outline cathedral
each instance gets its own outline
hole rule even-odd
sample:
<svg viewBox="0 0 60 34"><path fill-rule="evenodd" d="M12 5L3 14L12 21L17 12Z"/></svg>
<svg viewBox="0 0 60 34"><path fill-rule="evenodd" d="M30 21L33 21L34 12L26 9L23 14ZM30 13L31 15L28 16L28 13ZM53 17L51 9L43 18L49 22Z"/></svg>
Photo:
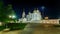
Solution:
<svg viewBox="0 0 60 34"><path fill-rule="evenodd" d="M33 13L29 12L27 16L23 10L22 17L23 18L19 19L19 24L20 22L25 23L43 23L54 24L59 24L59 19L50 19L47 17L44 18L46 19L42 19L42 17L41 12L37 9L39 8L35 9L34 8Z"/></svg>
<svg viewBox="0 0 60 34"><path fill-rule="evenodd" d="M28 12L30 13L27 15L28 20L27 18L28 22L30 19L30 21L41 20L41 14L39 10L38 9L34 9L33 13Z"/></svg>
<svg viewBox="0 0 60 34"><path fill-rule="evenodd" d="M35 9L34 8L33 13L29 12L28 15L25 15L25 12L23 11L21 20L23 21L21 22L26 22L31 21L29 22L33 21L37 21L42 19L41 14L41 12L37 9L39 8ZM26 17L25 18L25 16L26 16Z"/></svg>

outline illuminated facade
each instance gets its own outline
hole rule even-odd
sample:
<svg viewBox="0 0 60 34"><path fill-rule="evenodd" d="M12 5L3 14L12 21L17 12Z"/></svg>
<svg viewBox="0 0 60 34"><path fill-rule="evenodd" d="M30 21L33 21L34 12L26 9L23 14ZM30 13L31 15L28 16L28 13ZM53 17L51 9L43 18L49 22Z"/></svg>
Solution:
<svg viewBox="0 0 60 34"><path fill-rule="evenodd" d="M25 12L23 10L22 17L23 18L25 18Z"/></svg>
<svg viewBox="0 0 60 34"><path fill-rule="evenodd" d="M41 14L39 10L37 9L38 10L34 10L33 13L28 12L30 13L25 17L25 12L23 12L22 17L19 21L25 22L28 23L39 23L50 24L59 24L59 19L49 19L48 17L44 17L46 18L42 20Z"/></svg>
<svg viewBox="0 0 60 34"><path fill-rule="evenodd" d="M41 14L39 10L37 9L38 10L34 10L33 13L28 12L30 13L27 15L28 20L31 21L41 20L42 16L41 18Z"/></svg>
<svg viewBox="0 0 60 34"><path fill-rule="evenodd" d="M50 24L59 24L59 19L50 19L47 17L45 17L44 21L43 19L41 23Z"/></svg>
<svg viewBox="0 0 60 34"><path fill-rule="evenodd" d="M27 20L27 21L31 21L32 13L28 12L30 13L26 16Z"/></svg>
<svg viewBox="0 0 60 34"><path fill-rule="evenodd" d="M32 16L32 21L37 20L41 20L41 14L39 10L37 9L38 10L34 10Z"/></svg>
<svg viewBox="0 0 60 34"><path fill-rule="evenodd" d="M59 19L49 19L47 20L42 20L41 24L42 23L51 24L59 24Z"/></svg>

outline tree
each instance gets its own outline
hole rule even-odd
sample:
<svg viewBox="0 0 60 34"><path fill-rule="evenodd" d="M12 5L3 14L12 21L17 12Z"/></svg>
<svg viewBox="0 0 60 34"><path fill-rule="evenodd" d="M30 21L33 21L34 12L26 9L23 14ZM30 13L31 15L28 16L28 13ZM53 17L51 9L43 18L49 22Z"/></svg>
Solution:
<svg viewBox="0 0 60 34"><path fill-rule="evenodd" d="M1 6L0 11L0 21L4 22L8 20L10 20L9 15L15 14L14 10L12 9L12 5L10 4L7 5L9 6L2 6L4 5L3 2L0 4L1 5L0 8Z"/></svg>

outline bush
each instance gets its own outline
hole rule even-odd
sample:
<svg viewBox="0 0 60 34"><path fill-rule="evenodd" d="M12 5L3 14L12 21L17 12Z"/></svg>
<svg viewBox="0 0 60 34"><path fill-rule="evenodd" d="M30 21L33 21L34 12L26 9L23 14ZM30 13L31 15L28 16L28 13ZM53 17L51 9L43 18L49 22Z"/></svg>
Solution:
<svg viewBox="0 0 60 34"><path fill-rule="evenodd" d="M26 25L26 23L8 23L5 25L9 28L11 29L9 30L13 30L24 29L24 28Z"/></svg>

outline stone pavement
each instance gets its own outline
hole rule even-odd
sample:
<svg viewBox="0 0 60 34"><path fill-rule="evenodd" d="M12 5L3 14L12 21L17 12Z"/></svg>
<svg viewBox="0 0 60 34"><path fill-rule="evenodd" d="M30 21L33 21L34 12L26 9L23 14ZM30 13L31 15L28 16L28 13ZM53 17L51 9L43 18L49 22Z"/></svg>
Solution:
<svg viewBox="0 0 60 34"><path fill-rule="evenodd" d="M60 34L60 27L56 28L57 27L44 27L40 25L42 24L38 24L34 23L36 24L28 24L25 28L20 34Z"/></svg>
<svg viewBox="0 0 60 34"><path fill-rule="evenodd" d="M9 31L7 32L0 31L0 34L60 34L60 27L44 27L40 25L42 24L38 24L34 23L36 24L27 24L27 26L22 30Z"/></svg>

